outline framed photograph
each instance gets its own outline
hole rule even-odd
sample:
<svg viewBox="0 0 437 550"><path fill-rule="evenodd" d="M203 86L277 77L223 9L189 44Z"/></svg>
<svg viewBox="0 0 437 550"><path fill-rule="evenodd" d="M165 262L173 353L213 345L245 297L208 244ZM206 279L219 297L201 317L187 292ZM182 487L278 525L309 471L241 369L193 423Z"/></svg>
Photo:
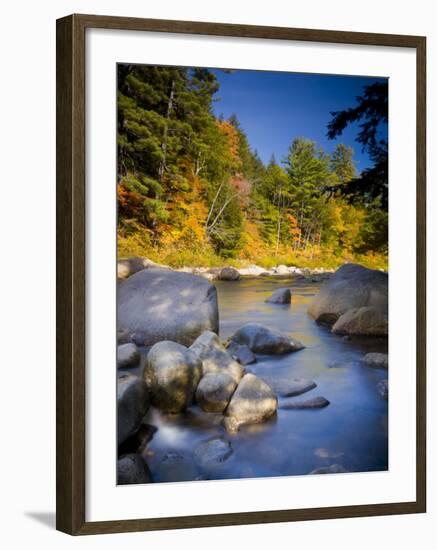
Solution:
<svg viewBox="0 0 437 550"><path fill-rule="evenodd" d="M57 529L73 535L414 513L426 511L425 238L426 92L426 42L425 37L83 15L73 15L57 20Z"/></svg>

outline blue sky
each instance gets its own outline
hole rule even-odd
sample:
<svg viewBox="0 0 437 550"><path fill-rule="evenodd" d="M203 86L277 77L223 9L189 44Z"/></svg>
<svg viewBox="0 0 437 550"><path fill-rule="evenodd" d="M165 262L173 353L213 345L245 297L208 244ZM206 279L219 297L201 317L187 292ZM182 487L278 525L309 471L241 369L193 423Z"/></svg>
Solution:
<svg viewBox="0 0 437 550"><path fill-rule="evenodd" d="M297 137L305 137L314 140L327 152L331 152L337 143L343 143L353 147L357 170L360 172L373 164L366 153L361 151L361 145L355 141L359 125L349 126L337 140L328 140L326 136L327 125L331 118L330 112L354 106L356 96L362 94L364 86L373 83L378 78L347 76L238 70L230 74L219 70L212 70L220 82L220 89L215 97L213 109L216 116L223 115L226 119L234 112L247 135L252 148L257 151L264 163L268 162L273 153L278 162L282 161L292 140Z"/></svg>

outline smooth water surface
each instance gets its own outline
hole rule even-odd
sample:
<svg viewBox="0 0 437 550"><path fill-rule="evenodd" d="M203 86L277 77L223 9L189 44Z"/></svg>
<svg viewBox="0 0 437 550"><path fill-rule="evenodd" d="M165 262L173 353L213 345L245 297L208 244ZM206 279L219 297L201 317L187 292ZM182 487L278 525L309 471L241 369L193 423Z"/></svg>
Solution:
<svg viewBox="0 0 437 550"><path fill-rule="evenodd" d="M317 388L291 399L300 400L323 396L331 402L327 408L312 410L278 410L277 416L262 424L242 427L237 434L229 435L221 424L222 414L203 413L196 405L179 415L166 415L151 409L145 421L159 428L143 453L155 481L176 481L200 479L222 479L266 476L307 474L317 468L339 463L349 472L386 470L388 466L388 405L376 388L378 381L387 377L386 371L365 366L360 361L364 354L371 351L387 352L387 341L383 339L347 339L331 334L328 328L317 325L306 313L308 305L319 289L319 284L281 279L257 277L243 279L237 282L215 282L218 293L220 317L220 338L225 339L247 322L258 322L289 333L303 342L307 348L298 352L280 356L258 356L258 362L245 367L253 373L273 377L307 378L316 381ZM223 437L231 442L233 454L223 462L215 461L206 466L195 461L194 450L198 444L214 437ZM286 306L265 303L265 299L277 288L287 286L292 289L292 304Z"/></svg>

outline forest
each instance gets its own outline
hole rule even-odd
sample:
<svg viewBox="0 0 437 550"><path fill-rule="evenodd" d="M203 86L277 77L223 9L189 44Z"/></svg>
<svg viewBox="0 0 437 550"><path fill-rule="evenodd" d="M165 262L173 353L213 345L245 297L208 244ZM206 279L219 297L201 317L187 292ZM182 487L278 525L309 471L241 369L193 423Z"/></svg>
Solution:
<svg viewBox="0 0 437 550"><path fill-rule="evenodd" d="M254 263L267 268L277 264L334 268L350 260L370 267L388 269L388 146L380 131L388 118L387 84L380 81L365 87L355 103L340 111L333 112L325 132L336 144L331 155L306 136L294 136L290 127L290 144L285 158L271 160L265 165L250 144L236 114L227 119L214 116L212 105L220 85L213 72L204 68L165 67L119 64L118 69L117 124L118 144L117 189L118 217L118 257L144 256L172 267L191 266L208 267L228 265L242 266ZM337 141L349 124L357 127L356 145L366 151L374 166L358 173L353 149Z"/></svg>

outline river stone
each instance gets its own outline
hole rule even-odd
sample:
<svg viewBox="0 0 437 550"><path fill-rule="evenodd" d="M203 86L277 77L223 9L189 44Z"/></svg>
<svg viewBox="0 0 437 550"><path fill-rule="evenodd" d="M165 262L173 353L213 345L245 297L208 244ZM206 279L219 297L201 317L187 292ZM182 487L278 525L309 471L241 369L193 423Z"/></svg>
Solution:
<svg viewBox="0 0 437 550"><path fill-rule="evenodd" d="M118 377L117 382L117 439L119 445L136 432L139 428L143 419L149 408L149 399L148 390L145 382L139 377L129 374L124 374Z"/></svg>
<svg viewBox="0 0 437 550"><path fill-rule="evenodd" d="M377 388L379 392L384 399L388 399L388 380L384 379L385 380L380 380L377 384Z"/></svg>
<svg viewBox="0 0 437 550"><path fill-rule="evenodd" d="M131 258L123 259L118 261L117 266L117 279L123 279L129 277L134 274L142 270L152 268L168 268L168 266L164 266L156 263L144 257L133 257Z"/></svg>
<svg viewBox="0 0 437 550"><path fill-rule="evenodd" d="M176 413L186 409L192 402L193 396L202 373L201 363L192 352L180 344L169 341L163 341L154 345L150 350L147 356L146 366L144 370L144 377L150 390L151 403L157 408L166 412Z"/></svg>
<svg viewBox="0 0 437 550"><path fill-rule="evenodd" d="M190 351L195 354L197 358L201 361L202 365L203 374L225 372L228 374L238 383L244 374L244 370L238 362L234 360L225 348L216 333L209 331L204 331L195 341L190 347Z"/></svg>
<svg viewBox="0 0 437 550"><path fill-rule="evenodd" d="M327 399L321 396L316 397L305 400L290 401L286 401L281 403L279 408L287 410L290 409L314 409L323 408L329 405L331 403Z"/></svg>
<svg viewBox="0 0 437 550"><path fill-rule="evenodd" d="M347 473L348 471L342 465L338 464L332 464L332 465L324 467L317 468L310 472L310 475L324 474L341 473Z"/></svg>
<svg viewBox="0 0 437 550"><path fill-rule="evenodd" d="M379 368L388 369L388 354L373 352L371 353L367 353L363 358L363 362L367 365L373 367Z"/></svg>
<svg viewBox="0 0 437 550"><path fill-rule="evenodd" d="M232 454L233 450L230 442L222 437L214 438L200 443L194 450L194 457L197 464L203 468L222 463L228 459Z"/></svg>
<svg viewBox="0 0 437 550"><path fill-rule="evenodd" d="M308 308L308 314L318 322L333 325L341 315L350 310L368 306L372 306L382 310L387 310L388 304L388 274L378 270L372 270L356 264L345 264L323 285L320 291Z"/></svg>
<svg viewBox="0 0 437 550"><path fill-rule="evenodd" d="M256 323L248 323L235 332L231 340L239 344L246 345L250 348L252 352L262 354L283 354L303 349L304 345L299 341L277 330L269 328L263 325Z"/></svg>
<svg viewBox="0 0 437 550"><path fill-rule="evenodd" d="M120 345L132 342L131 336L129 330L121 328L117 328L117 344Z"/></svg>
<svg viewBox="0 0 437 550"><path fill-rule="evenodd" d="M166 452L158 463L153 466L154 482L169 482L190 481L199 479L199 471L197 466L194 461L192 456L185 453L179 450L171 450Z"/></svg>
<svg viewBox="0 0 437 550"><path fill-rule="evenodd" d="M233 395L225 413L224 425L227 430L232 433L237 431L241 425L258 423L263 421L275 414L277 409L277 398L272 389L262 380L253 374L248 373L244 376Z"/></svg>
<svg viewBox="0 0 437 550"><path fill-rule="evenodd" d="M227 348L227 352L237 361L242 365L252 364L256 362L256 357L247 345L241 345L231 341Z"/></svg>
<svg viewBox="0 0 437 550"><path fill-rule="evenodd" d="M300 395L309 391L317 387L317 385L313 380L298 378L279 378L275 376L259 375L258 376L269 385L276 394L282 397L292 397Z"/></svg>
<svg viewBox="0 0 437 550"><path fill-rule="evenodd" d="M190 274L160 269L145 269L133 275L119 285L117 305L118 326L128 330L134 342L140 345L150 346L160 341L169 340L188 346L205 330L211 330L218 333L218 314L217 295L215 287L204 278Z"/></svg>
<svg viewBox="0 0 437 550"><path fill-rule="evenodd" d="M140 355L139 351L137 347L134 343L124 343L126 344L119 345L117 349L117 368L126 368L135 366L139 363L140 359Z"/></svg>
<svg viewBox="0 0 437 550"><path fill-rule="evenodd" d="M282 265L278 265L275 269L274 267L275 274L276 273L280 275L286 275L290 273L290 271L288 267L284 265L280 264Z"/></svg>
<svg viewBox="0 0 437 550"><path fill-rule="evenodd" d="M152 481L150 472L144 459L138 454L133 453L121 457L117 462L117 482L119 485L130 484L136 484L149 483Z"/></svg>
<svg viewBox="0 0 437 550"><path fill-rule="evenodd" d="M221 412L226 408L233 393L237 385L236 381L226 372L212 372L207 374L201 379L196 391L196 403L206 412Z"/></svg>
<svg viewBox="0 0 437 550"><path fill-rule="evenodd" d="M269 303L282 304L290 304L291 302L291 292L289 288L280 288L276 290L275 290L270 297L265 300L265 301Z"/></svg>
<svg viewBox="0 0 437 550"><path fill-rule="evenodd" d="M220 271L218 275L218 279L224 281L236 281L240 279L240 274L238 270L232 267L225 267L220 270Z"/></svg>
<svg viewBox="0 0 437 550"><path fill-rule="evenodd" d="M347 335L384 336L388 336L388 319L387 310L377 307L371 306L367 306L356 309L349 310L340 316L333 326L332 331L334 334Z"/></svg>

